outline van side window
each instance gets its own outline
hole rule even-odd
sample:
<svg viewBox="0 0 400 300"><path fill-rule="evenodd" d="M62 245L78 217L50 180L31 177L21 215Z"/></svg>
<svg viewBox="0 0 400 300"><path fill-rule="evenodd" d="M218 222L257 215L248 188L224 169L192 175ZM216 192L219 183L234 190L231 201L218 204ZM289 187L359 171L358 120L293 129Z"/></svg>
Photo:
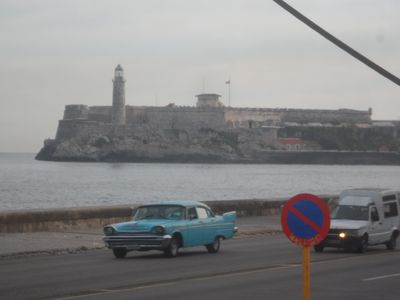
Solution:
<svg viewBox="0 0 400 300"><path fill-rule="evenodd" d="M392 194L393 195L387 195L382 197L382 201L384 202L394 200L396 200L396 195Z"/></svg>
<svg viewBox="0 0 400 300"><path fill-rule="evenodd" d="M385 218L391 217L398 216L398 210L396 202L392 202L390 203L384 203L383 207L384 215Z"/></svg>

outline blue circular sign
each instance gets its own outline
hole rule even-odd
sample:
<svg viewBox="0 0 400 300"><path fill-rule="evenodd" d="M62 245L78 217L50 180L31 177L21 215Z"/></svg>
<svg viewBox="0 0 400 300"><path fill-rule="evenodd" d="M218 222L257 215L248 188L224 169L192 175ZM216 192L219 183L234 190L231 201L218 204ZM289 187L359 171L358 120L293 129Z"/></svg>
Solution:
<svg viewBox="0 0 400 300"><path fill-rule="evenodd" d="M302 246L309 246L317 244L325 238L329 230L330 224L330 217L329 210L325 202L316 196L311 194L300 194L289 199L283 208L281 216L281 222L283 230L289 239L290 240L295 243Z"/></svg>

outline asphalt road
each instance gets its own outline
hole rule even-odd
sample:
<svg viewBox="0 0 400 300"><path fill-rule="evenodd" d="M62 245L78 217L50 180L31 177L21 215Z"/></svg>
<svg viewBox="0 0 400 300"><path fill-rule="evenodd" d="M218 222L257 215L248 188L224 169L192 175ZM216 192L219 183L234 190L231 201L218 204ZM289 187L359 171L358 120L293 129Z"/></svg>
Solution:
<svg viewBox="0 0 400 300"><path fill-rule="evenodd" d="M250 238L243 238L224 241L220 252L216 254L208 254L203 247L184 249L178 258L165 258L160 252L133 252L125 259L114 259L109 250L95 250L77 254L68 254L56 256L40 256L5 258L0 259L0 299L165 299L302 299L302 249L292 244L283 235L271 236L266 235ZM334 249L319 253L312 253L311 278L311 291L312 299L372 299L377 300L400 299L400 251L388 251L383 247L373 247L364 254L348 253Z"/></svg>

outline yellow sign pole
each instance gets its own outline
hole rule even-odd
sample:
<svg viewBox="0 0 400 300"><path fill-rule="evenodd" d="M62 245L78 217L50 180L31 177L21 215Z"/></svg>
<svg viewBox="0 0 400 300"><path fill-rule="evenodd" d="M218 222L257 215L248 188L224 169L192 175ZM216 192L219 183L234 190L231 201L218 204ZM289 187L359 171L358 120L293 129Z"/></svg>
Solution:
<svg viewBox="0 0 400 300"><path fill-rule="evenodd" d="M310 246L304 246L303 249L303 300L310 300Z"/></svg>

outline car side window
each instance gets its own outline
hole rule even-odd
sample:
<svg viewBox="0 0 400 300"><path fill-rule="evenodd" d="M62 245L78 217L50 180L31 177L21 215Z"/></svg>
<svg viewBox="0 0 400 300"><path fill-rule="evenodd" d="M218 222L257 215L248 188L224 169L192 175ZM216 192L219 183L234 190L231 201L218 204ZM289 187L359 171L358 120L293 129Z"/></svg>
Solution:
<svg viewBox="0 0 400 300"><path fill-rule="evenodd" d="M215 217L215 214L209 209L207 209L207 210L208 217L212 218L210 217Z"/></svg>
<svg viewBox="0 0 400 300"><path fill-rule="evenodd" d="M197 210L198 218L201 219L205 219L209 217L206 209L202 207L197 207L196 210Z"/></svg>
<svg viewBox="0 0 400 300"><path fill-rule="evenodd" d="M190 220L199 218L197 217L196 208L194 207L190 207L188 210L188 219Z"/></svg>

